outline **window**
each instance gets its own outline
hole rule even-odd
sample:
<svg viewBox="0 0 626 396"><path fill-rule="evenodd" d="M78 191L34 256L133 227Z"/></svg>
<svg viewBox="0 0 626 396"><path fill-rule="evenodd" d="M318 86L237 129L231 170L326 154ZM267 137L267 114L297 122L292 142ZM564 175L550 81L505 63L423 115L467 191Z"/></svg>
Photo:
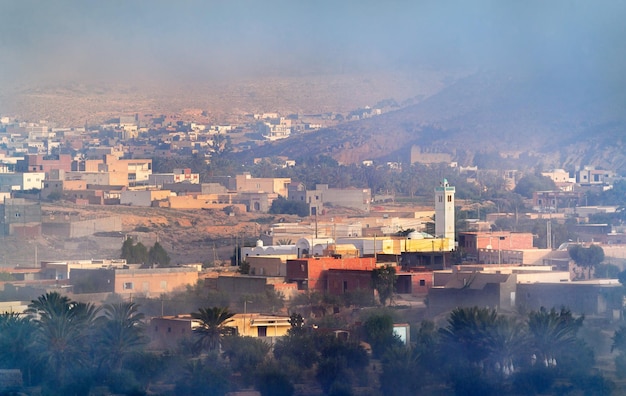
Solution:
<svg viewBox="0 0 626 396"><path fill-rule="evenodd" d="M452 196L450 195L447 196L447 201L450 202L452 202Z"/></svg>
<svg viewBox="0 0 626 396"><path fill-rule="evenodd" d="M168 328L167 332L170 333L171 333L172 330L171 327L168 327Z"/></svg>
<svg viewBox="0 0 626 396"><path fill-rule="evenodd" d="M126 290L132 290L133 288L133 283L131 282L125 282L123 286L123 289Z"/></svg>
<svg viewBox="0 0 626 396"><path fill-rule="evenodd" d="M438 198L438 202L441 202L439 203L443 202L443 200L442 196L439 196Z"/></svg>
<svg viewBox="0 0 626 396"><path fill-rule="evenodd" d="M420 287L421 286L425 286L426 284L425 280L423 279L422 278L419 282Z"/></svg>

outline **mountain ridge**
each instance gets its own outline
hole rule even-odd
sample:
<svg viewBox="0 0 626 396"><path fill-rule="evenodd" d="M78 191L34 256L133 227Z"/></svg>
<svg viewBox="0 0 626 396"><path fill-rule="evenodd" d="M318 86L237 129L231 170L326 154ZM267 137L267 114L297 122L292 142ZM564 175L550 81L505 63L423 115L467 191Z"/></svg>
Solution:
<svg viewBox="0 0 626 396"><path fill-rule="evenodd" d="M471 165L477 153L488 152L514 157L519 156L530 157L529 166L534 162L545 167L575 167L590 165L626 171L626 153L623 149L626 124L622 110L626 103L623 86L617 84L607 91L604 85L593 81L558 78L551 80L547 77L511 73L477 72L454 83L419 103L369 119L351 122L309 134L299 135L254 149L254 156L286 155L295 159L313 155L327 155L344 164L359 163L364 160L409 162L411 146L418 145L428 150L448 152L462 165Z"/></svg>

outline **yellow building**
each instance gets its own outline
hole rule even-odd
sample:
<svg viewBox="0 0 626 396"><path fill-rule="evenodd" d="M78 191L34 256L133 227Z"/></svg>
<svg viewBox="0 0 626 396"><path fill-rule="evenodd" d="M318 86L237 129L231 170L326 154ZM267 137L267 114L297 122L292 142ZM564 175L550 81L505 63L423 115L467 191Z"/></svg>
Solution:
<svg viewBox="0 0 626 396"><path fill-rule="evenodd" d="M236 175L236 186L237 192L261 192L278 194L284 197L287 197L288 186L291 182L291 178L254 178L247 172L241 175Z"/></svg>
<svg viewBox="0 0 626 396"><path fill-rule="evenodd" d="M151 340L151 347L158 349L171 349L176 348L184 339L192 339L194 336L193 329L199 326L199 321L191 318L191 314L181 314L183 315L167 316L152 318L150 324L148 334ZM273 338L286 335L291 326L289 323L289 317L281 316L258 314L260 313L246 313L244 314L235 314L225 325L237 328L236 333L241 336L246 336L263 338L272 343Z"/></svg>

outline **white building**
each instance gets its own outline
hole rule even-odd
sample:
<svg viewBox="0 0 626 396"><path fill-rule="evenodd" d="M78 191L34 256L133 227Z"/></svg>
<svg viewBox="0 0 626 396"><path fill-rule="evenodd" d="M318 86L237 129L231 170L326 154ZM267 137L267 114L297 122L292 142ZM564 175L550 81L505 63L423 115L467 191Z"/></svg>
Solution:
<svg viewBox="0 0 626 396"><path fill-rule="evenodd" d="M0 173L0 190L4 191L19 190L25 190L42 189L45 176L45 172L31 172L23 173Z"/></svg>
<svg viewBox="0 0 626 396"><path fill-rule="evenodd" d="M153 174L149 175L148 184L158 186L162 186L165 184L182 183L199 184L199 173L191 173L191 169L187 168L184 169L174 169L173 173L167 173Z"/></svg>
<svg viewBox="0 0 626 396"><path fill-rule="evenodd" d="M455 245L455 212L454 201L455 187L449 185L447 179L444 178L440 186L435 188L435 231L436 237L442 237L448 240L448 245L452 250Z"/></svg>

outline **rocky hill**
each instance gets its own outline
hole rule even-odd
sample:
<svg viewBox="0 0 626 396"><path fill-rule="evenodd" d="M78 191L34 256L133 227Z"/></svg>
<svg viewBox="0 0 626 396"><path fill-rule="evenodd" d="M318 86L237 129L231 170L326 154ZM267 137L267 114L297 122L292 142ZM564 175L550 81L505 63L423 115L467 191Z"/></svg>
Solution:
<svg viewBox="0 0 626 396"><path fill-rule="evenodd" d="M430 151L451 153L458 162L465 165L472 164L477 153L497 153L504 157L526 160L525 165L533 166L539 164L544 167L570 167L590 165L626 171L626 149L624 151L626 91L623 84L607 85L605 80L578 82L574 79L511 73L480 72L460 80L420 103L370 119L352 122L310 134L301 135L261 147L253 152L254 156L286 155L296 159L312 155L322 154L331 156L342 163L358 163L365 159L408 162L411 145L418 145Z"/></svg>

